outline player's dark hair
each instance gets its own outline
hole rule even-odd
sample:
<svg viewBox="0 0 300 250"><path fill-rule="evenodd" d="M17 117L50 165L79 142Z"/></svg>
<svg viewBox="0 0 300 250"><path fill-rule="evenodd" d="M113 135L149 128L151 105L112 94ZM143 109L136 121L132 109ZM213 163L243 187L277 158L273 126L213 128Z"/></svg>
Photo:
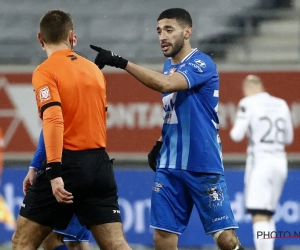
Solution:
<svg viewBox="0 0 300 250"><path fill-rule="evenodd" d="M40 32L42 40L46 43L53 44L57 44L61 42L66 40L68 37L69 31L74 29L73 26L73 22L70 14L63 11L54 9L54 10L49 11L41 18L39 26L40 26Z"/></svg>
<svg viewBox="0 0 300 250"><path fill-rule="evenodd" d="M183 26L188 26L192 27L192 19L189 13L189 12L184 9L180 8L171 8L162 12L159 16L157 20L158 21L166 18L167 19L176 19L179 24Z"/></svg>

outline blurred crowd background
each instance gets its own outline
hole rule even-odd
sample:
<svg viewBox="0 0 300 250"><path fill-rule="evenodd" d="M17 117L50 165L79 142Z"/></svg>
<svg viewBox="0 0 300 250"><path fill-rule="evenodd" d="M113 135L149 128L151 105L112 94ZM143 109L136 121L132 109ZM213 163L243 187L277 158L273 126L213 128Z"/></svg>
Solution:
<svg viewBox="0 0 300 250"><path fill-rule="evenodd" d="M88 48L90 43L100 44L137 63L162 63L163 58L157 42L156 27L156 20L161 11L174 6L186 8L190 13L193 19L194 33L192 37L193 45L204 52L210 54L216 61L228 64L271 63L299 63L299 12L300 4L298 0L270 0L266 1L260 0L212 0L208 1L200 0L181 1L177 0L148 1L144 0L129 0L125 1L113 0L81 0L47 1L29 0L25 1L17 0L0 0L0 7L0 63L4 65L19 65L38 64L45 58L36 41L36 35L39 19L46 10L54 8L62 8L71 13L74 19L75 29L79 39L78 49L87 56L93 58L93 52Z"/></svg>
<svg viewBox="0 0 300 250"><path fill-rule="evenodd" d="M36 38L39 20L44 13L51 9L63 9L72 15L78 40L75 50L85 55L88 59L93 60L96 54L88 46L94 44L113 51L127 59L155 70L161 71L165 59L160 48L156 30L156 19L163 10L173 7L182 7L189 11L193 20L192 46L214 58L220 73L220 133L223 145L223 152L225 167L229 172L229 182L233 181L237 172L239 179L238 190L233 190L233 202L241 202L237 195L242 193L244 164L247 141L237 145L229 139L229 131L233 123L237 103L242 98L241 83L244 77L249 74L256 74L261 77L270 93L285 99L291 109L295 133L294 143L287 148L291 173L289 178L298 178L300 171L300 104L299 70L300 62L300 0L167 0L101 0L54 0L50 1L34 0L0 0L0 124L2 143L0 158L4 167L2 184L0 190L12 215L16 217L22 195L21 190L22 179L35 150L41 126L37 113L31 82L31 75L36 66L47 58ZM126 186L134 171L150 172L142 178L151 179L152 174L147 166L147 155L155 141L160 135L162 116L160 94L145 88L129 75L119 70L104 68L108 89L108 151L112 157L116 157L115 168L125 174L119 179ZM281 202L282 209L278 218L279 225L286 230L297 230L300 220L300 198L296 197L289 185ZM139 227L128 226L127 234L132 244L144 247L151 246L151 230L141 231ZM0 208L0 242L6 242L13 230L6 227L10 222L4 220L4 213ZM277 240L277 249L299 249L300 243L298 238L287 242ZM250 239L247 247L252 248L250 223L242 213L240 223L249 229L240 232ZM212 241L197 242L190 245L183 240L182 246L200 249L211 249ZM134 210L134 197L128 199ZM150 198L151 186L138 187L149 190ZM125 169L129 172L127 177ZM123 215L128 218L128 213Z"/></svg>

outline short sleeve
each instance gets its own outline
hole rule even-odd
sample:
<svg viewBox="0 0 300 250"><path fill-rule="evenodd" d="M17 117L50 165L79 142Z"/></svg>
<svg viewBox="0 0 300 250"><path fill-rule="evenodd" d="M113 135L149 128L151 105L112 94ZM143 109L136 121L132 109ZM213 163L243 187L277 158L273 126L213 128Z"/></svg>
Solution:
<svg viewBox="0 0 300 250"><path fill-rule="evenodd" d="M55 78L51 73L46 71L47 70L41 70L37 69L33 74L32 78L32 82L34 89L35 92L37 105L39 112L40 117L42 117L43 111L48 107L53 105L53 104L57 105L61 105L61 102L59 92L57 86L57 82Z"/></svg>
<svg viewBox="0 0 300 250"><path fill-rule="evenodd" d="M199 86L203 84L213 77L218 77L216 66L212 60L212 59L208 57L204 59L192 59L181 65L177 72L182 74L186 79L188 83L189 89Z"/></svg>

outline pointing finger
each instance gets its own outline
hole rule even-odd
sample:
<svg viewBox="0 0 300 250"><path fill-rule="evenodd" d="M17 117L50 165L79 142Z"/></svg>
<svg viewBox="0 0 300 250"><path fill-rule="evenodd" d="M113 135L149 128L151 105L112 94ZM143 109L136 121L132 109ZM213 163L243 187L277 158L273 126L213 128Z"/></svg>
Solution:
<svg viewBox="0 0 300 250"><path fill-rule="evenodd" d="M90 49L91 48L96 51L99 52L103 49L102 48L92 45L90 45Z"/></svg>

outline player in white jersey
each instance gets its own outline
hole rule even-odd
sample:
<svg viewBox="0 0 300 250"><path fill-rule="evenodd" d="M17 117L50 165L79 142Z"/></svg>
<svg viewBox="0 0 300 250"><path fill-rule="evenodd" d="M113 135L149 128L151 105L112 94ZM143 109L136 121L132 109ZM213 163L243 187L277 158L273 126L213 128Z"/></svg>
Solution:
<svg viewBox="0 0 300 250"><path fill-rule="evenodd" d="M230 133L232 140L239 142L247 135L249 143L247 151L246 171L245 172L245 205L248 213L252 214L254 241L256 250L273 250L274 246L274 239L262 240L257 237L260 232L267 232L275 231L275 223L272 217L278 204L287 175L287 161L285 149L285 145L291 144L293 140L293 129L290 112L287 103L282 99L272 96L265 91L262 81L258 76L252 75L248 75L243 82L243 90L245 97L239 103L235 123Z"/></svg>
<svg viewBox="0 0 300 250"><path fill-rule="evenodd" d="M221 154L221 145L218 133L218 125L219 121L217 111L219 96L219 78L216 66L212 59L207 55L197 50L191 48L190 39L192 32L192 19L186 10L178 8L173 8L162 11L157 20L157 31L162 51L165 56L169 57L165 62L163 74L138 66L111 52L95 46L90 46L99 53L94 61L100 69L107 65L124 69L148 87L161 93L164 113L161 137L151 154L150 164L152 169L156 172L155 179L152 190L150 226L154 228L154 240L155 250L177 250L178 235L184 232L189 220L194 205L197 210L206 234L212 235L219 249L224 250L240 250L244 249L237 238L234 229L238 227L231 210L230 201L224 177L224 171Z"/></svg>

